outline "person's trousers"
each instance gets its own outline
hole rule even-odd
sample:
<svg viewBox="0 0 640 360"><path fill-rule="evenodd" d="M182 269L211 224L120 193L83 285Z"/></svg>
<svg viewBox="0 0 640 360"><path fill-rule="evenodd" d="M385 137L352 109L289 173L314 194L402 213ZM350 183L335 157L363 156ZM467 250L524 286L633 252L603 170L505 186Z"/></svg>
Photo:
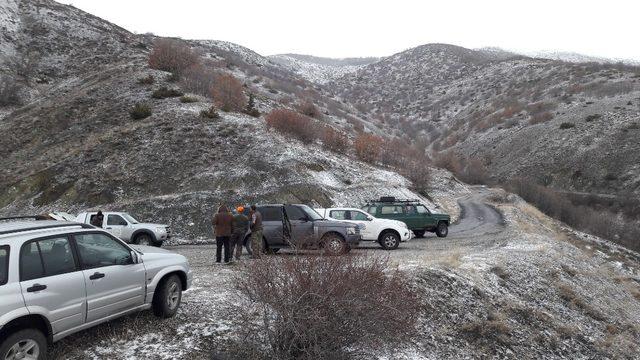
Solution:
<svg viewBox="0 0 640 360"><path fill-rule="evenodd" d="M216 262L220 263L221 261L222 253L222 249L224 246L224 259L225 263L229 262L230 260L230 255L231 251L229 246L230 238L227 236L219 236L221 237L216 237L216 247L217 245L216 254Z"/></svg>
<svg viewBox="0 0 640 360"><path fill-rule="evenodd" d="M244 238L243 244L245 248L245 249L250 256L254 255L253 254L251 247L251 236L246 236L248 237Z"/></svg>
<svg viewBox="0 0 640 360"><path fill-rule="evenodd" d="M238 261L239 260L242 254L242 249L244 241L244 237L245 233L244 232L238 233L234 232L231 236L230 243L230 248L231 254L232 256L235 250L235 257Z"/></svg>
<svg viewBox="0 0 640 360"><path fill-rule="evenodd" d="M262 255L262 244L263 246L262 237L262 230L254 230L251 234L252 258L260 258Z"/></svg>

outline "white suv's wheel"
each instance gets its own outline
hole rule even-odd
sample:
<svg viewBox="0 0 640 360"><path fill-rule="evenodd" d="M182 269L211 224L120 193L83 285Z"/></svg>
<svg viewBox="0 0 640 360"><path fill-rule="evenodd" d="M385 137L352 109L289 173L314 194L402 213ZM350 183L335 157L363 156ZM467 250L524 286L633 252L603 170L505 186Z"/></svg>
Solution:
<svg viewBox="0 0 640 360"><path fill-rule="evenodd" d="M46 338L40 331L33 329L27 329L16 332L0 344L0 360L18 360L22 359L37 360L41 360L46 359L47 345Z"/></svg>

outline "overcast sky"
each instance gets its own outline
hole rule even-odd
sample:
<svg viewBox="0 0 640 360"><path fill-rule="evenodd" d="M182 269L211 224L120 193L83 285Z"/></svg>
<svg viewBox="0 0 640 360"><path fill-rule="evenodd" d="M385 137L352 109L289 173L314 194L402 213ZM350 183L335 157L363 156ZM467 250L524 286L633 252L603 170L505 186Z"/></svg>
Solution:
<svg viewBox="0 0 640 360"><path fill-rule="evenodd" d="M181 37L187 39L208 39L225 40L243 45L263 55L286 53L298 53L332 57L385 56L426 43L447 43L472 48L494 46L517 51L557 50L582 53L587 55L640 60L640 0L579 1L575 0L471 0L413 1L405 0L365 1L331 0L310 1L300 0L201 0L63 0L77 7L137 33L151 32L157 35Z"/></svg>

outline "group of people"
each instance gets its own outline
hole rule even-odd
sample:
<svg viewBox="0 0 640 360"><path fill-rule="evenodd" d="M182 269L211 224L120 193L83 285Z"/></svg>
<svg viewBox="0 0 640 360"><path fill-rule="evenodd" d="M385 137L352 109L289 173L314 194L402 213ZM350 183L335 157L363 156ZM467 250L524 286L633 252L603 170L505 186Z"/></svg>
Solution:
<svg viewBox="0 0 640 360"><path fill-rule="evenodd" d="M257 210L255 205L251 205L248 217L244 215L245 209L243 206L237 206L233 214L225 204L219 206L219 208L212 220L216 242L216 263L221 263L223 249L224 251L224 262L229 264L235 252L235 259L240 261L243 245L246 249L248 254L253 258L260 258L262 255L262 215ZM250 237L245 239L246 234L250 231Z"/></svg>

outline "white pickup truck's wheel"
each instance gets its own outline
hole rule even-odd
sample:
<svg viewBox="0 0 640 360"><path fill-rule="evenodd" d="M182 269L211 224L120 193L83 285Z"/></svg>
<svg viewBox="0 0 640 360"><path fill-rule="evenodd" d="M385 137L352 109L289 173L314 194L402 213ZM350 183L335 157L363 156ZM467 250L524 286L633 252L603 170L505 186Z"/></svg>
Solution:
<svg viewBox="0 0 640 360"><path fill-rule="evenodd" d="M181 302L182 288L182 283L180 279L177 275L172 275L162 280L156 289L152 305L155 315L165 318L173 317L176 314Z"/></svg>
<svg viewBox="0 0 640 360"><path fill-rule="evenodd" d="M46 359L47 345L46 339L40 331L33 329L26 329L17 332L10 336L0 344L0 360L17 360L21 359L38 360Z"/></svg>
<svg viewBox="0 0 640 360"><path fill-rule="evenodd" d="M152 240L150 235L145 233L144 233L137 235L135 238L135 244L140 245L147 246L151 246L152 244Z"/></svg>
<svg viewBox="0 0 640 360"><path fill-rule="evenodd" d="M386 231L381 234L379 241L384 250L393 250L397 249L400 243L400 239L399 237L395 232L391 231Z"/></svg>

